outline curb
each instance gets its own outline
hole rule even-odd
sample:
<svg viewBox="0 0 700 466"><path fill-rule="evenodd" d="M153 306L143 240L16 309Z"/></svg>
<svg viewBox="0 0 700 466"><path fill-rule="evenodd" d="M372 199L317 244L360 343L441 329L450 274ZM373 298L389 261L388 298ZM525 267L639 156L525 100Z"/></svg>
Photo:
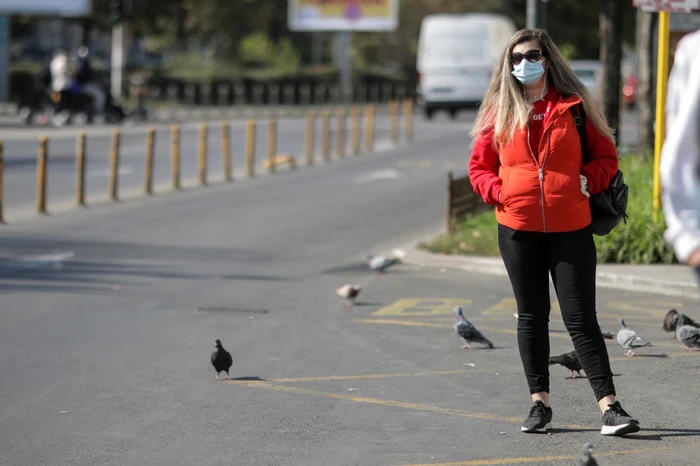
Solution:
<svg viewBox="0 0 700 466"><path fill-rule="evenodd" d="M597 286L604 288L640 292L652 293L689 299L700 299L699 285L693 281L677 280L667 280L656 278L663 275L649 276L642 276L627 272L617 272L609 270L616 268L616 265L603 264L598 266L596 281ZM401 259L403 263L425 267L442 268L502 276L508 276L501 257L465 256L455 256L431 253L417 249L416 245L427 238L422 238L400 248L405 254ZM682 265L668 267L686 268ZM655 267L642 265L637 267Z"/></svg>

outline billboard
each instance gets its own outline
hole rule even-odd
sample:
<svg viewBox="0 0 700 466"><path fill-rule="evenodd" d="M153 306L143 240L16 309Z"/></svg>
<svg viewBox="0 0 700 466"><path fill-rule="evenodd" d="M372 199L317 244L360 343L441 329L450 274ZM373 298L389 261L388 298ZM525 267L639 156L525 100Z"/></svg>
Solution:
<svg viewBox="0 0 700 466"><path fill-rule="evenodd" d="M90 14L91 10L91 0L0 0L0 15L16 15L21 14L38 15L61 16L86 16Z"/></svg>
<svg viewBox="0 0 700 466"><path fill-rule="evenodd" d="M289 28L294 31L392 31L398 27L398 18L399 0L288 0L288 18Z"/></svg>

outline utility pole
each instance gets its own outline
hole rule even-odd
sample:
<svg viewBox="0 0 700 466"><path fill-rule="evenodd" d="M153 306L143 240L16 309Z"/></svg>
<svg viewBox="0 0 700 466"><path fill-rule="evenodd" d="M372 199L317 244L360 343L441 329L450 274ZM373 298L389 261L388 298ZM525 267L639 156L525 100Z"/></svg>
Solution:
<svg viewBox="0 0 700 466"><path fill-rule="evenodd" d="M544 9L543 0L527 0L526 21L526 27L530 29L539 28L544 28Z"/></svg>
<svg viewBox="0 0 700 466"><path fill-rule="evenodd" d="M112 21L113 25L112 34L111 75L111 93L113 98L117 100L121 99L122 89L124 58L124 24L125 16L131 12L130 7L130 0L112 0Z"/></svg>

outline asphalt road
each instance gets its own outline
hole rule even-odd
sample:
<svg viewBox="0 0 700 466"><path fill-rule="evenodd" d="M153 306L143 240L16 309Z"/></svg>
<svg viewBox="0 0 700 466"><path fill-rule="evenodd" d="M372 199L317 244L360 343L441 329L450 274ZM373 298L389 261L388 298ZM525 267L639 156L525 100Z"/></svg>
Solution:
<svg viewBox="0 0 700 466"><path fill-rule="evenodd" d="M611 330L619 315L655 345L628 359L614 342L608 343L620 397L629 411L641 420L644 431L627 439L601 438L598 409L585 380L564 380L566 369L552 367L552 388L555 429L550 436L521 434L518 427L530 405L515 346L512 296L506 281L500 277L400 266L383 276L371 275L362 265L362 255L404 245L411 239L439 229L443 220L445 169L465 170L468 124L437 122L411 146L254 180L26 220L0 229L0 464L6 465L193 465L397 465L572 464L584 441L593 441L601 465L692 465L700 449L695 411L698 353L687 353L660 328L661 317L671 305L694 314L696 303L654 295L598 290L601 324ZM451 307L458 303L496 345L496 350L463 350L452 328ZM233 381L216 382L208 360L214 339L220 338L234 356ZM347 309L333 291L347 282L365 287L357 306ZM551 327L552 352L563 352L572 348L555 309Z"/></svg>
<svg viewBox="0 0 700 466"><path fill-rule="evenodd" d="M0 130L0 139L5 141L5 177L4 198L5 214L9 221L35 213L36 200L36 165L39 135L46 134L50 137L47 192L49 210L61 209L74 205L76 180L75 169L76 139L77 128L45 129L29 128ZM122 127L119 173L119 196L141 195L143 191L146 142L146 124ZM107 199L109 190L109 155L113 128L97 126L87 128L86 196L88 204ZM154 179L156 193L171 190L171 138L169 125L153 124L156 129ZM302 164L305 152L305 120L297 118L281 118L278 122L277 153L293 154ZM181 176L185 187L197 185L198 123L181 124ZM215 182L223 179L221 140L221 125L217 122L210 122L207 149L208 179ZM233 120L230 132L234 177L245 176L245 121ZM255 165L258 172L263 170L262 164L267 155L267 118L261 118L256 128L256 144ZM625 113L621 130L621 141L624 146L635 145L637 140L636 113ZM388 148L390 122L387 115L377 115L375 134L378 150ZM414 120L415 132L418 138L433 133L432 124L418 115ZM317 119L315 135L315 159L321 160L321 123ZM337 131L335 118L331 118L331 149L335 155ZM459 122L468 123L474 119L474 111L461 113ZM350 134L348 117L345 140L349 153ZM447 120L443 114L437 117L438 124ZM364 148L364 121L361 141Z"/></svg>

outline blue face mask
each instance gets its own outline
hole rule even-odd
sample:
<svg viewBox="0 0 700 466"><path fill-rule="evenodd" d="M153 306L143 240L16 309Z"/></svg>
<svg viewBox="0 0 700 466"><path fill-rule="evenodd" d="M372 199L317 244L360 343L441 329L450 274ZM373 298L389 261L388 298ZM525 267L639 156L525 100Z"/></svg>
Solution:
<svg viewBox="0 0 700 466"><path fill-rule="evenodd" d="M519 64L514 66L514 70L510 73L523 84L526 85L531 85L536 83L541 78L545 71L541 60L537 62L531 62L525 59L523 59Z"/></svg>

